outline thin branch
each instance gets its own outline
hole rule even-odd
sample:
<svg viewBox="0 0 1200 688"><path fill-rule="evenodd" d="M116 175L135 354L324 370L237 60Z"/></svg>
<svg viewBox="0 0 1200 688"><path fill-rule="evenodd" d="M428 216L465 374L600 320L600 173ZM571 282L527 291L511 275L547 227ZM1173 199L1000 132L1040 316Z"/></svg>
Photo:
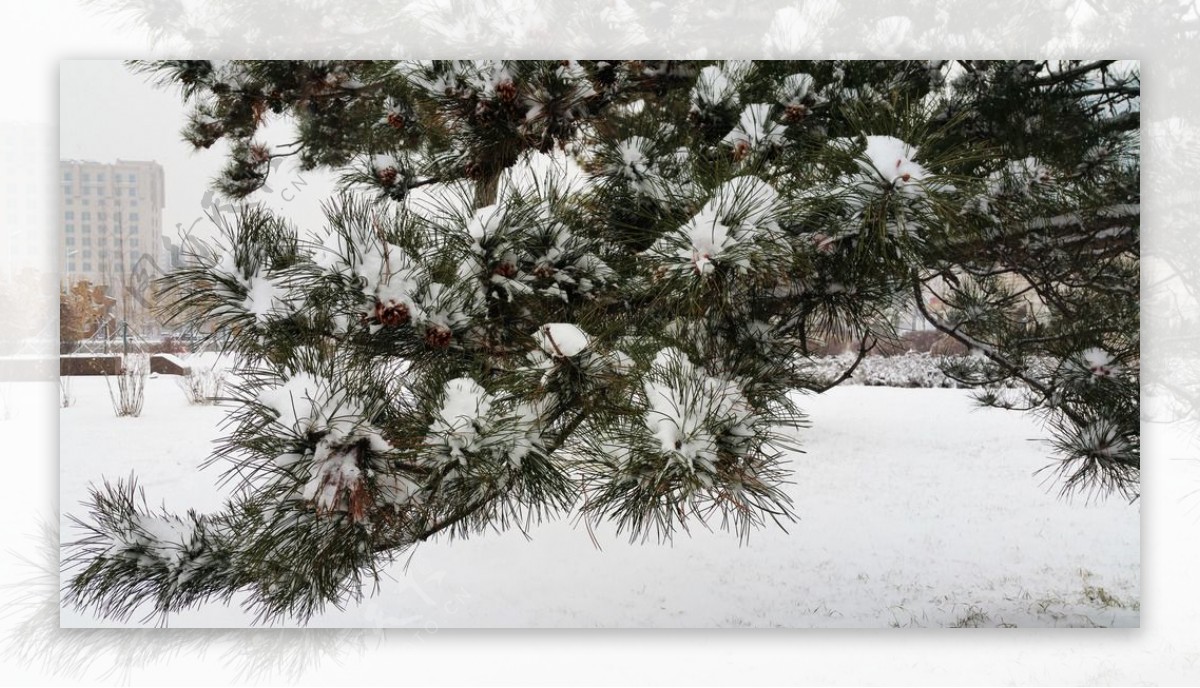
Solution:
<svg viewBox="0 0 1200 688"><path fill-rule="evenodd" d="M859 349L855 360L839 377L822 387L814 390L816 393L821 394L839 385L852 376L856 369L870 351L873 350L878 343L878 339L872 336L866 335L860 341ZM868 336L871 340L871 343L868 347L867 342Z"/></svg>

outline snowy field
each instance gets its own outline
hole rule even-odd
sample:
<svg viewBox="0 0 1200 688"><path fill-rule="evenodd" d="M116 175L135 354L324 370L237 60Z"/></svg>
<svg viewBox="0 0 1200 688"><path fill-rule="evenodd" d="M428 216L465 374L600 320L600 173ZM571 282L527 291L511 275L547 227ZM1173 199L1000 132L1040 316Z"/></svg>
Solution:
<svg viewBox="0 0 1200 688"><path fill-rule="evenodd" d="M1049 462L1039 426L1023 414L976 407L964 390L843 387L803 400L813 426L803 433L804 453L793 457L794 483L788 487L800 520L785 533L773 527L755 532L745 546L733 534L694 528L670 545L631 544L608 529L595 531L598 549L585 528L569 518L535 527L527 540L520 532L490 533L462 541L434 540L391 565L374 596L345 610L331 609L310 625L337 627L750 627L1139 626L1140 608L1139 505L1116 500L1065 503L1033 472ZM219 430L225 409L188 405L173 376L153 376L147 383L145 410L139 418L114 418L104 378L75 377L68 384L75 403L61 412L61 505L78 514L89 482L137 474L151 504L211 511L220 505L219 466L197 472ZM237 627L250 625L251 616L237 607L212 606L171 617L172 627ZM60 616L63 627L115 625L65 608Z"/></svg>

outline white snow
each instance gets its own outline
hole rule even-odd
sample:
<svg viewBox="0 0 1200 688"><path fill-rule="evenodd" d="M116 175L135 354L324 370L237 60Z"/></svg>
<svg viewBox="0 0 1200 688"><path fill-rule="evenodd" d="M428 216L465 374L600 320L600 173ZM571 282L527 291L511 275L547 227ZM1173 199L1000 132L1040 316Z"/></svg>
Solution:
<svg viewBox="0 0 1200 688"><path fill-rule="evenodd" d="M733 147L735 152L744 149L748 152L757 151L779 145L782 140L787 127L777 123L770 118L771 105L764 103L749 104L744 108L734 129L722 139L722 144Z"/></svg>
<svg viewBox="0 0 1200 688"><path fill-rule="evenodd" d="M699 111L726 104L738 105L737 83L727 71L718 66L710 65L702 69L690 94L692 111Z"/></svg>
<svg viewBox="0 0 1200 688"><path fill-rule="evenodd" d="M1099 457L1110 457L1120 455L1128 450L1128 444L1121 436L1119 431L1115 424L1105 419L1099 419L1083 427L1079 435L1080 444L1089 455Z"/></svg>
<svg viewBox="0 0 1200 688"><path fill-rule="evenodd" d="M666 234L648 251L661 258L674 261L677 268L702 276L711 274L718 264L727 263L744 270L749 268L751 256L762 257L772 253L774 234L778 227L774 219L778 194L768 183L756 177L747 175L736 177L722 184L700 210L679 229L677 235Z"/></svg>
<svg viewBox="0 0 1200 688"><path fill-rule="evenodd" d="M715 472L718 432L745 435L751 414L749 406L740 390L734 383L709 376L701 369L693 365L683 353L672 347L658 352L651 370L651 379L643 385L649 406L645 418L646 426L660 443L662 452L680 461L690 469L698 467L710 473Z"/></svg>
<svg viewBox="0 0 1200 688"><path fill-rule="evenodd" d="M265 388L259 393L257 401L275 412L278 416L277 423L302 435L312 430L318 411L326 402L319 381L309 373L299 373L277 386Z"/></svg>
<svg viewBox="0 0 1200 688"><path fill-rule="evenodd" d="M756 176L746 175L730 179L717 188L712 198L706 205L728 221L735 222L739 229L739 234L745 236L775 227L772 217L775 211L779 196L777 191L767 182Z"/></svg>
<svg viewBox="0 0 1200 688"><path fill-rule="evenodd" d="M133 527L123 532L114 539L107 552L108 556L121 556L137 560L138 566L150 566L159 561L163 561L172 567L178 566L183 556L192 545L194 531L191 525L176 517L140 515L133 520ZM150 550L150 555L141 553L141 550Z"/></svg>
<svg viewBox="0 0 1200 688"><path fill-rule="evenodd" d="M502 226L504 215L498 203L477 209L467 223L467 230L469 235L474 241L477 248L481 242L497 234Z"/></svg>
<svg viewBox="0 0 1200 688"><path fill-rule="evenodd" d="M691 260L697 273L701 275L710 274L715 269L714 260L719 259L725 248L733 243L729 228L720 222L713 211L707 207L686 223L683 230L691 244ZM688 258L687 253L682 253L681 257Z"/></svg>
<svg viewBox="0 0 1200 688"><path fill-rule="evenodd" d="M1120 370L1120 366L1115 363L1112 355L1108 352L1098 347L1092 347L1083 351L1081 357L1088 372L1097 377L1110 377L1115 374Z"/></svg>
<svg viewBox="0 0 1200 688"><path fill-rule="evenodd" d="M1007 166L1007 171L1014 181L1021 183L1024 189L1041 184L1046 184L1053 180L1047 167L1035 158L1029 157L1022 160L1010 162Z"/></svg>
<svg viewBox="0 0 1200 688"><path fill-rule="evenodd" d="M313 502L319 511L345 510L341 503L342 492L351 490L360 480L362 471L359 467L354 453L322 441L319 445L313 461L310 477L302 492L302 497L306 500Z"/></svg>
<svg viewBox="0 0 1200 688"><path fill-rule="evenodd" d="M493 402L492 398L477 382L470 378L463 377L450 380L444 386L444 396L442 406L430 428L427 444L444 446L448 451L450 457L459 461L465 460L463 451L477 451L480 447L478 427L489 415Z"/></svg>
<svg viewBox="0 0 1200 688"><path fill-rule="evenodd" d="M801 105L805 97L813 91L813 79L810 75L803 73L796 73L786 77L776 90L776 96L779 103L785 107Z"/></svg>
<svg viewBox="0 0 1200 688"><path fill-rule="evenodd" d="M590 344L590 337L578 326L568 323L549 323L540 327L534 336L539 345L548 355L558 358L570 358L578 355L587 349Z"/></svg>
<svg viewBox="0 0 1200 688"><path fill-rule="evenodd" d="M376 171L381 172L387 170L399 170L399 163L395 157L389 154L376 154L371 159L371 168Z"/></svg>
<svg viewBox="0 0 1200 688"><path fill-rule="evenodd" d="M247 289L247 295L242 305L247 311L255 316L256 322L263 323L286 306L288 299L288 290L275 279L255 273L250 279Z"/></svg>
<svg viewBox="0 0 1200 688"><path fill-rule="evenodd" d="M365 412L361 405L348 399L341 393L332 391L333 385L330 381L302 371L273 387L262 388L257 398L257 402L278 414L276 421L287 433L302 436L310 433L323 432L330 443L350 438L368 439L373 449L384 452L390 448L378 431L366 421Z"/></svg>
<svg viewBox="0 0 1200 688"><path fill-rule="evenodd" d="M643 136L632 136L617 143L617 151L621 159L621 164L612 171L621 175L632 182L640 182L646 179L651 173L651 164L647 157L653 143Z"/></svg>
<svg viewBox="0 0 1200 688"><path fill-rule="evenodd" d="M639 193L660 202L686 195L693 185L689 176L679 172L688 168L690 153L687 148L680 147L669 153L654 153L655 143L652 138L635 135L619 141L615 147L616 159L610 162L607 173L628 180L631 187ZM671 134L669 125L660 129L659 138L669 138Z"/></svg>
<svg viewBox="0 0 1200 688"><path fill-rule="evenodd" d="M785 487L799 518L786 532L770 527L755 532L746 546L733 534L695 527L669 545L631 544L605 523L593 528L599 547L570 517L531 526L528 540L520 531L490 532L464 539L435 538L385 568L378 592L356 607L328 610L312 620L317 627L390 626L420 628L491 627L939 627L972 622L1023 626L1137 626L1141 583L1139 506L1117 500L1064 502L1032 472L1050 462L1038 422L1018 413L976 407L965 390L854 387L799 399L813 426L798 433L804 451L787 458L795 482ZM190 406L169 375L148 379L146 409L140 418L114 418L102 378L72 377L75 404L61 411L61 502L65 511L78 514L89 482L137 473L151 503L174 511L219 509L229 487L217 487L221 464L200 472L225 410L217 406ZM246 598L238 593L228 606L216 604L172 616L172 627L248 627L254 618L238 605ZM64 608L62 626L142 626L138 613L128 623L113 623ZM475 395L462 393L445 414L454 419L475 414ZM1112 596L1112 603L1096 597L1098 588ZM64 525L64 540L75 533Z"/></svg>
<svg viewBox="0 0 1200 688"><path fill-rule="evenodd" d="M891 136L866 136L866 148L863 153L864 158L857 161L861 168L868 173L877 173L887 185L910 191L919 189L917 183L928 176L928 172L919 164L913 161L917 154L917 148L901 140Z"/></svg>

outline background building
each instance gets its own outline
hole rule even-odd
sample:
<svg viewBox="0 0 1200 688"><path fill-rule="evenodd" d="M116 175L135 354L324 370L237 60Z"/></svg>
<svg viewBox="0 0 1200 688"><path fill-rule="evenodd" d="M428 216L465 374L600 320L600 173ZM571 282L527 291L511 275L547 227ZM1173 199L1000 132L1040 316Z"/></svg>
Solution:
<svg viewBox="0 0 1200 688"><path fill-rule="evenodd" d="M59 180L61 192L61 233L59 251L62 284L66 286L85 280L105 287L109 295L117 301L117 317L132 319L134 312L143 313L150 297L149 283L165 260L162 237L163 211L165 204L163 168L155 161L120 161L110 164L86 161L60 160Z"/></svg>

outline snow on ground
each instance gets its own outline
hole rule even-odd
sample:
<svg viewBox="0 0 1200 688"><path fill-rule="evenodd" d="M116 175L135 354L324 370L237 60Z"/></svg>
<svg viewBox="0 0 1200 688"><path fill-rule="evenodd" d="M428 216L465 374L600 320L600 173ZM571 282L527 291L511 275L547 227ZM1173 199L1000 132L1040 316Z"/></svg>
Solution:
<svg viewBox="0 0 1200 688"><path fill-rule="evenodd" d="M794 456L791 493L799 519L786 533L769 526L740 546L735 534L698 528L669 544L631 544L606 527L596 530L597 550L584 526L567 518L531 528L528 539L519 532L489 533L462 541L434 540L390 566L375 596L344 611L333 610L312 620L313 626L458 627L741 627L1138 626L1140 614L1139 506L1117 500L1065 503L1032 472L1049 463L1038 425L1019 413L977 408L963 390L844 387L802 400L813 425L803 433L805 453ZM219 466L196 472L218 434L224 408L188 405L173 377L156 375L148 381L145 410L140 418L114 418L103 377L75 377L70 382L75 404L61 411L61 504L76 514L89 482L137 473L151 504L211 511L220 504ZM171 626L247 626L252 618L237 607L212 606L171 617ZM62 610L63 626L114 625L71 610Z"/></svg>

